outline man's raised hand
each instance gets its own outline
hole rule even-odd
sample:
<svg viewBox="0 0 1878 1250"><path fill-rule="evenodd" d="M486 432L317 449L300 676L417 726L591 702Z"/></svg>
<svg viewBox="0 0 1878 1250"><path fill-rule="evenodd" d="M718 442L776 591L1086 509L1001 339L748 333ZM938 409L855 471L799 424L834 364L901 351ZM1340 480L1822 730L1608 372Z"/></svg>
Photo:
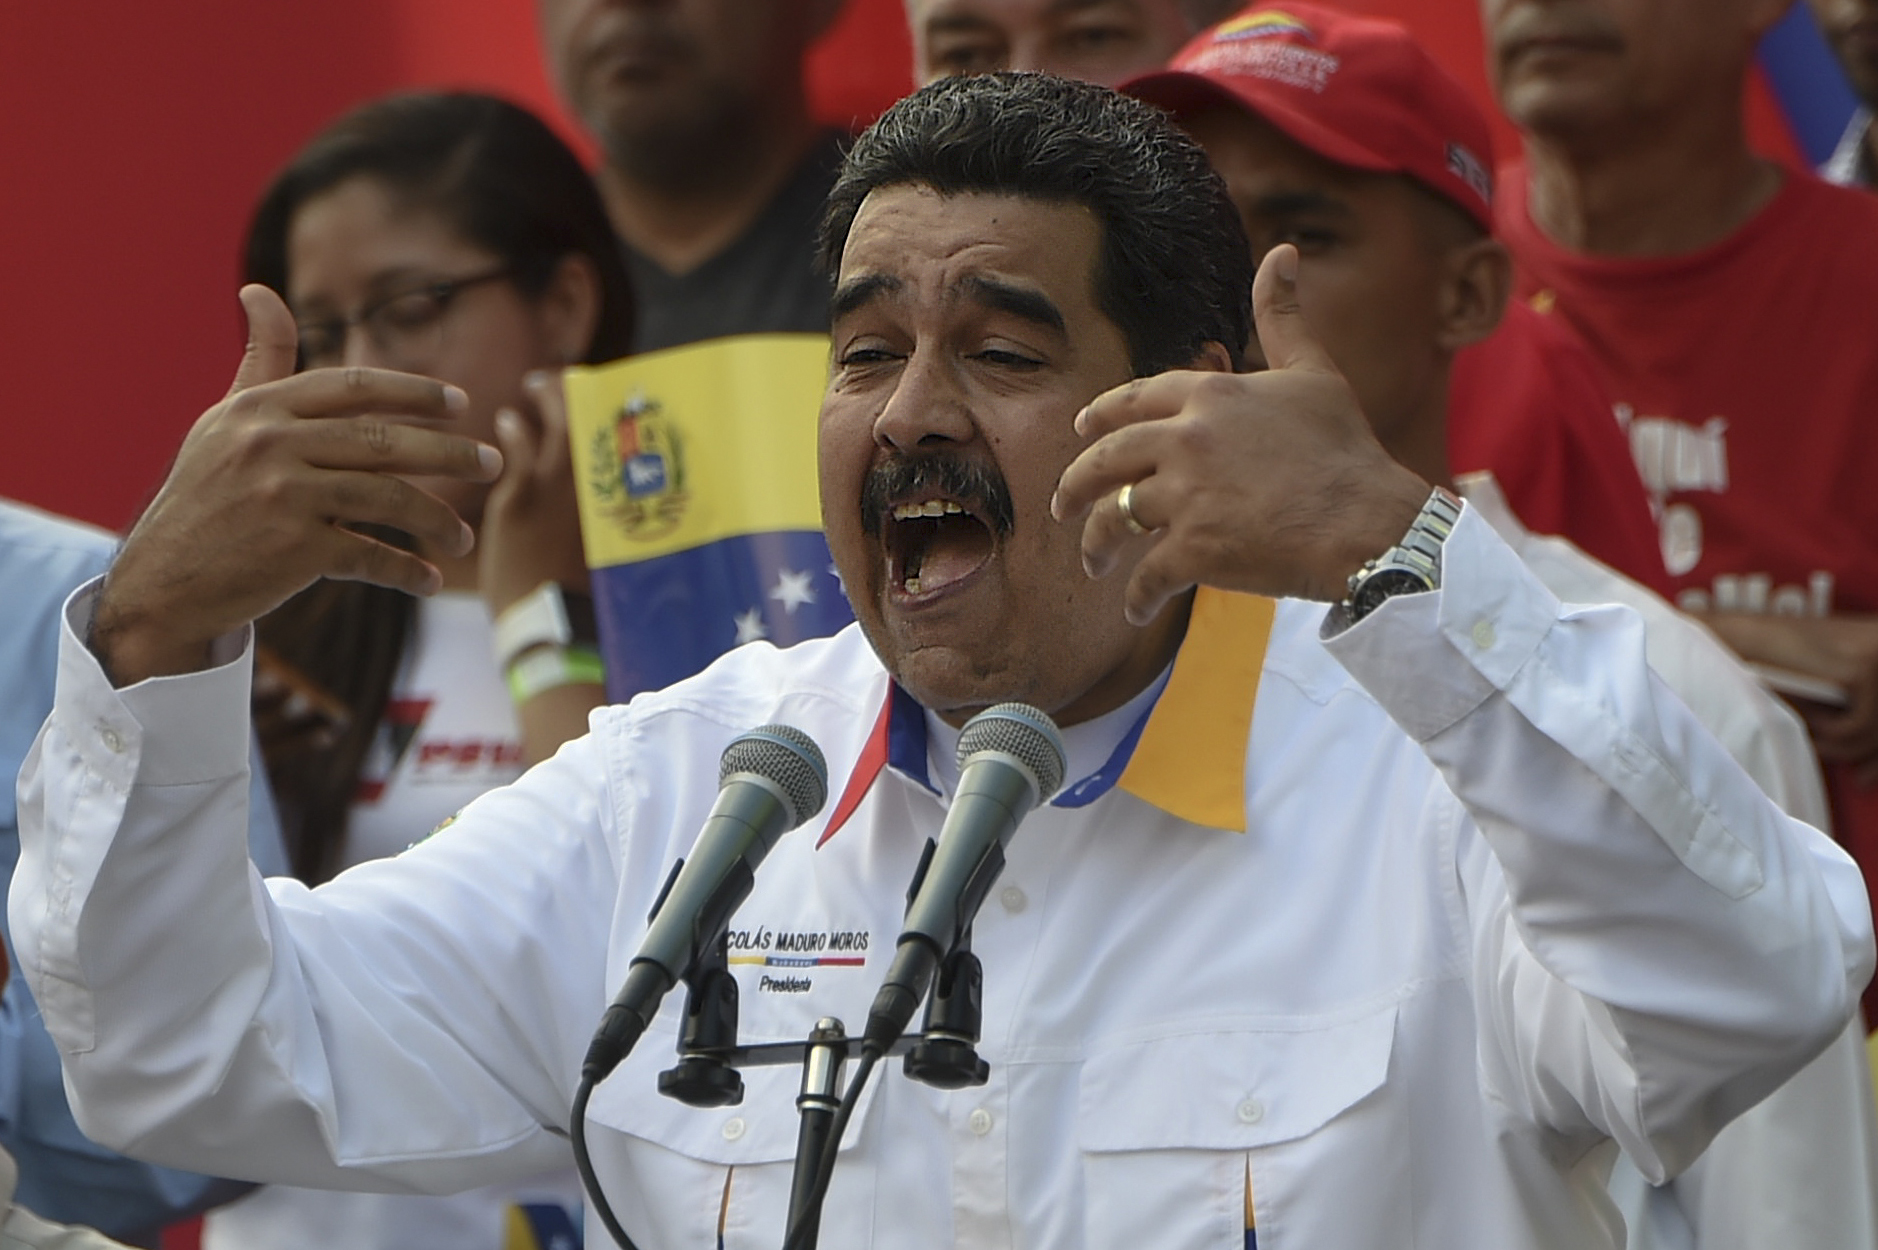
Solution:
<svg viewBox="0 0 1878 1250"><path fill-rule="evenodd" d="M105 581L94 615L92 646L117 685L205 667L213 640L254 620L322 576L363 581L428 594L438 587L439 572L422 558L357 532L351 526L373 523L405 531L429 549L457 556L471 548L473 534L446 504L405 480L405 476L439 476L487 482L500 472L501 457L493 447L416 422L451 420L468 408L464 392L431 379L359 366L295 373L296 331L292 316L275 291L253 284L240 291L249 329L247 347L228 395L195 422L159 494L133 528Z"/></svg>
<svg viewBox="0 0 1878 1250"><path fill-rule="evenodd" d="M1348 576L1404 536L1432 487L1392 459L1375 438L1346 381L1311 333L1297 300L1297 250L1285 244L1267 254L1253 286L1258 337L1271 368L1259 374L1176 371L1131 382L1097 397L1077 419L1079 432L1096 440L1064 471L1052 509L1062 521L1085 514L1083 561L1092 576L1106 576L1132 551L1141 551L1125 594L1128 617L1139 625L1153 618L1170 598L1199 583L1254 593L1332 601L1345 597ZM1139 537L1128 529L1115 496L1131 482L1130 511L1151 534Z"/></svg>

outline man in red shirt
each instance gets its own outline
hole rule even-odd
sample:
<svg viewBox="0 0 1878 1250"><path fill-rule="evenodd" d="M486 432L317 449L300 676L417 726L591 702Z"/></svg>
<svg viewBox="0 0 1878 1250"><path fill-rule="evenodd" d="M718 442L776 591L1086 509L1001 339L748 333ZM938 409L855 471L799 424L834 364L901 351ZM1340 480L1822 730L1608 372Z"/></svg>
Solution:
<svg viewBox="0 0 1878 1250"><path fill-rule="evenodd" d="M1519 270L1518 292L1577 331L1606 370L1643 479L1658 508L1662 552L1682 607L1699 612L1743 657L1773 669L1773 682L1798 698L1827 771L1839 836L1863 865L1868 883L1878 882L1878 496L1878 337L1871 312L1878 289L1878 200L1763 161L1749 150L1742 120L1743 93L1758 37L1782 15L1787 0L1482 0L1492 74L1502 107L1525 135L1526 165L1506 170L1496 211Z"/></svg>

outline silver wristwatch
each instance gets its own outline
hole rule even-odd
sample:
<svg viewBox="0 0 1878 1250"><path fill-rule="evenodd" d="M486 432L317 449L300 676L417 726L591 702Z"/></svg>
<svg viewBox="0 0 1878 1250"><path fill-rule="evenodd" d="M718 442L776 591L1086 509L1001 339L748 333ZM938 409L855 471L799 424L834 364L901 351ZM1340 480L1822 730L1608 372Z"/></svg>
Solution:
<svg viewBox="0 0 1878 1250"><path fill-rule="evenodd" d="M1349 578L1349 595L1341 605L1350 624L1360 621L1387 599L1396 595L1422 593L1440 588L1442 546L1461 515L1461 500L1444 488L1436 486L1400 542L1365 565Z"/></svg>

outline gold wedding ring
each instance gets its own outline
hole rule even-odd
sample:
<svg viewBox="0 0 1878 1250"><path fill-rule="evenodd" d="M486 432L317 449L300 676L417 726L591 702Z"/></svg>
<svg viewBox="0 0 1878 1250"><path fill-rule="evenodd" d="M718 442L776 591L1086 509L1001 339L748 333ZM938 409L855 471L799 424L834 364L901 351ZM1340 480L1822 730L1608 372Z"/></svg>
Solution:
<svg viewBox="0 0 1878 1250"><path fill-rule="evenodd" d="M1132 495L1137 483L1131 482L1122 487L1116 497L1118 510L1123 523L1130 533L1137 536L1145 536L1151 532L1150 528L1143 525L1132 508Z"/></svg>

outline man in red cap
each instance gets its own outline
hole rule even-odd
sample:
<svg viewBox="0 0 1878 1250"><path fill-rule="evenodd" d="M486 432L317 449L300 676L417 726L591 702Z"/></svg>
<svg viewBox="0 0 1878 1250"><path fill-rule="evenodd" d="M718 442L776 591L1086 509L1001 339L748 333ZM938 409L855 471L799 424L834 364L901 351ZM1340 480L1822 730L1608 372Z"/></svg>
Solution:
<svg viewBox="0 0 1878 1250"><path fill-rule="evenodd" d="M1461 90L1398 25L1353 20L1306 4L1251 8L1196 39L1176 58L1172 75L1140 80L1128 90L1181 113L1221 166L1258 250L1294 240L1326 281L1320 318L1362 358L1371 381L1357 389L1384 442L1406 462L1440 474L1492 470L1520 518L1540 532L1563 534L1606 563L1656 590L1665 586L1644 493L1593 361L1571 336L1523 306L1507 307L1511 262L1492 236L1492 145L1486 121ZM1340 170L1345 191L1396 201L1381 217L1395 224L1417 223L1426 248L1354 235L1326 215L1327 204L1280 198L1264 204L1249 174L1223 166L1243 150L1253 171L1263 163L1254 138L1268 134L1296 143ZM1407 174L1407 178L1366 178L1365 173Z"/></svg>
<svg viewBox="0 0 1878 1250"><path fill-rule="evenodd" d="M1501 324L1511 283L1509 254L1493 236L1488 124L1461 89L1399 25L1290 3L1248 10L1188 44L1165 72L1132 81L1124 90L1168 109L1203 144L1237 204L1255 253L1289 242L1301 251L1298 286L1304 317L1349 381L1385 448L1430 481L1448 478L1448 465L1509 470L1512 488L1503 493L1491 476L1463 475L1460 488L1562 600L1629 603L1645 617L1651 663L1776 800L1814 825L1827 822L1824 795L1802 726L1709 635L1652 593L1560 540L1536 538L1519 520L1572 533L1531 489L1531 468L1551 468L1560 431L1571 431L1628 470L1628 453L1590 362L1562 329L1520 303ZM1718 1137L1685 1186L1707 1200L1700 1213L1729 1231L1696 1237L1695 1245L1871 1245L1875 1126L1856 1024L1816 1064ZM1591 397L1570 409L1526 366L1547 360ZM1702 1177L1717 1170L1753 1183L1704 1187ZM1592 486L1568 469L1558 484L1572 491ZM1592 423L1568 426L1571 411L1591 415ZM1450 369L1466 384L1450 396ZM1480 448L1505 458L1470 459ZM1475 368L1454 364L1471 351Z"/></svg>

